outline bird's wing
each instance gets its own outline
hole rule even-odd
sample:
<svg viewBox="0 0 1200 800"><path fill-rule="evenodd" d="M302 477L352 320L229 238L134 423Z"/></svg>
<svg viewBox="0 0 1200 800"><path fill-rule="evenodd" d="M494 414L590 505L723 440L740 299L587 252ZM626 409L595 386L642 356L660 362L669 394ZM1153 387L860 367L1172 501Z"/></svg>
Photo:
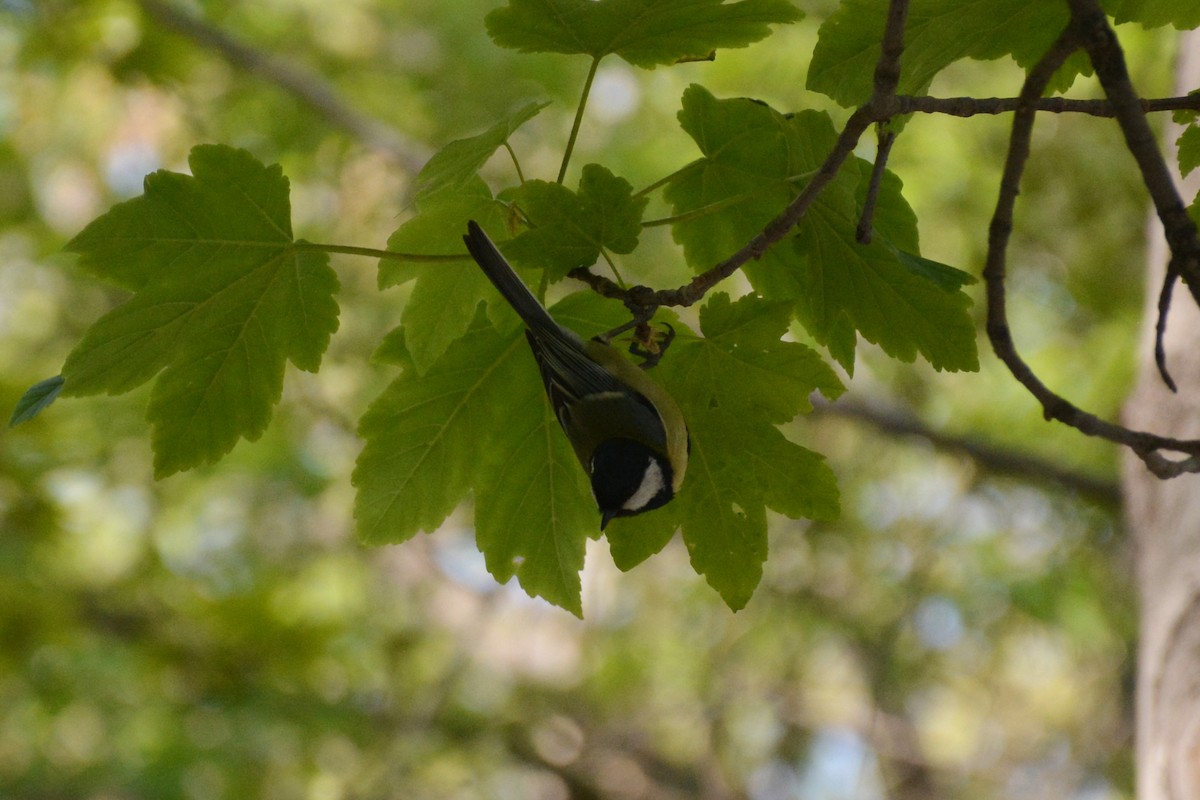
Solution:
<svg viewBox="0 0 1200 800"><path fill-rule="evenodd" d="M530 331L527 335L557 419L567 432L581 462L587 467L592 451L600 442L610 438L625 438L639 441L660 451L666 447L666 430L659 412L650 401L584 353L579 346L568 340L536 335Z"/></svg>

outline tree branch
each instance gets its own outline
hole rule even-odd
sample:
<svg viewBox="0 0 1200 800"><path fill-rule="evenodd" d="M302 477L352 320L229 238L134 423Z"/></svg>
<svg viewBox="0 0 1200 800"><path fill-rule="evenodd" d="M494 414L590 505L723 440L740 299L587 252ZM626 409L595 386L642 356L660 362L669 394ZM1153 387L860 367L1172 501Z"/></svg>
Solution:
<svg viewBox="0 0 1200 800"><path fill-rule="evenodd" d="M965 117L983 114L993 115L1014 112L1024 101L1036 110L1057 113L1079 113L1102 117L1114 117L1118 113L1110 100L1077 100L1062 98L1013 98L941 98L895 94L899 78L899 62L903 47L903 33L908 7L908 0L891 0L883 45L875 70L875 80L872 98L853 113L843 128L832 151L792 203L740 250L682 286L673 289L655 290L641 285L623 289L605 277L594 274L587 268L576 268L569 275L584 282L601 295L624 302L638 318L647 319L657 306L690 306L702 299L708 291L752 260L757 260L773 245L786 236L802 219L820 193L833 179L869 126L911 113L937 113ZM1200 94L1176 97L1136 101L1144 111L1200 110Z"/></svg>
<svg viewBox="0 0 1200 800"><path fill-rule="evenodd" d="M1174 391L1175 386L1167 370L1162 343L1174 282L1182 276L1196 302L1200 305L1200 243L1195 225L1188 214L1131 82L1119 42L1097 0L1068 0L1074 21L1082 32L1081 42L1111 103L1128 148L1138 164L1146 187L1164 228L1166 240L1171 253L1160 298L1156 348L1156 362L1165 383Z"/></svg>
<svg viewBox="0 0 1200 800"><path fill-rule="evenodd" d="M943 98L928 96L915 96L901 95L896 98L899 105L898 114L921 113L968 117L979 115L996 115L1014 112L1020 103L1020 98L984 98L962 97ZM1036 111L1054 113L1074 113L1107 118L1117 116L1112 103L1106 99L1075 99L1060 97L1038 97L1035 102ZM1200 111L1200 95L1187 95L1176 97L1136 100L1145 113L1183 110Z"/></svg>
<svg viewBox="0 0 1200 800"><path fill-rule="evenodd" d="M965 117L983 114L993 115L1014 112L1024 104L1035 110L1057 113L1079 113L1102 117L1117 117L1130 111L1113 100L1079 100L1060 98L1027 97L1009 98L940 98L924 96L897 95L904 31L909 4L907 0L890 0L880 56L875 68L872 98L853 113L843 128L835 145L823 164L789 206L739 251L682 286L667 290L654 290L640 285L624 290L605 277L596 275L586 268L576 268L569 275L586 283L603 296L623 301L639 319L649 318L657 306L689 306L701 300L709 290L752 260L758 259L797 225L820 193L833 179L871 123L884 123L897 116L914 113L937 113ZM1142 113L1175 110L1200 110L1200 95L1144 100L1133 94L1132 101ZM1129 96L1122 100L1128 106ZM1095 0L1079 0L1093 4Z"/></svg>
<svg viewBox="0 0 1200 800"><path fill-rule="evenodd" d="M769 247L784 238L800 221L825 187L833 180L870 125L896 115L898 107L896 92L900 74L900 60L903 50L903 39L909 4L908 0L890 0L880 56L875 68L873 92L869 101L853 113L841 132L833 149L806 186L787 208L767 225L760 234L730 258L698 276L688 285L671 293L655 292L655 302L659 305L690 305L700 300L710 288L731 275L751 260L759 260Z"/></svg>
<svg viewBox="0 0 1200 800"><path fill-rule="evenodd" d="M569 275L587 283L604 296L622 300L638 319L648 319L658 306L689 306L699 301L713 287L733 274L750 261L759 259L772 246L791 232L827 185L835 178L842 165L853 152L864 132L874 123L897 115L899 107L895 90L899 75L899 60L903 47L904 24L907 16L908 0L890 0L883 47L875 72L875 84L871 99L853 113L841 131L833 149L796 198L757 235L730 257L692 279L688 284L672 290L654 290L644 286L635 286L623 291L606 278L594 275L586 267L573 270Z"/></svg>
<svg viewBox="0 0 1200 800"><path fill-rule="evenodd" d="M1154 474L1162 478L1173 477L1188 472L1200 472L1200 441L1185 441L1132 430L1110 423L1080 409L1048 388L1017 353L1008 323L1005 285L1007 248L1013 226L1013 212L1023 170L1028 159L1037 103L1052 76L1071 53L1086 43L1096 21L1089 17L1079 17L1073 14L1071 22L1045 55L1029 72L1019 97L995 211L989 229L987 260L983 271L988 306L986 329L994 350L1013 375L1041 403L1046 419L1060 421L1088 435L1096 436L1130 447ZM1163 450L1186 454L1187 458L1173 461L1162 454ZM1073 12L1081 4L1094 5L1094 0L1070 0ZM1130 113L1120 102L1114 101L1114 110L1120 113ZM1141 113L1135 104L1134 113Z"/></svg>
<svg viewBox="0 0 1200 800"><path fill-rule="evenodd" d="M290 93L308 105L330 124L343 130L368 145L393 157L407 170L416 173L428 158L427 148L415 142L393 127L346 105L335 88L319 76L253 48L222 30L179 8L167 0L137 0L143 11L161 25L183 36L199 46L215 52L231 64Z"/></svg>
<svg viewBox="0 0 1200 800"><path fill-rule="evenodd" d="M849 117L828 157L793 201L743 248L683 286L666 291L637 286L625 289L583 267L569 273L603 296L622 300L640 323L650 318L657 306L689 306L701 300L709 290L788 235L843 166L869 126L909 113L939 113L961 116L1014 112L1013 130L998 202L989 231L988 257L984 272L988 301L988 335L1000 359L1042 405L1046 419L1056 419L1083 432L1129 446L1159 478L1200 471L1200 443L1129 430L1082 411L1046 387L1016 352L1008 325L1005 294L1006 250L1012 227L1012 212L1026 161L1035 112L1078 113L1117 118L1165 229L1172 255L1160 298L1156 358L1165 381L1174 388L1165 368L1162 343L1173 283L1182 276L1194 299L1200 304L1200 239L1171 178L1144 114L1148 112L1180 109L1200 110L1200 95L1143 101L1132 87L1118 41L1096 0L1067 0L1072 12L1071 24L1043 59L1031 70L1018 98L935 98L896 95L909 0L890 0L880 57L876 65L872 98ZM390 126L346 106L332 86L319 77L259 51L164 0L136 0L148 16L249 73L280 86L316 110L327 121L392 156L411 171L418 171L428 152ZM1071 52L1084 46L1106 92L1107 100L1074 100L1041 96L1051 76ZM1171 460L1162 451L1186 454L1186 459ZM1104 493L1097 486L1088 494Z"/></svg>
<svg viewBox="0 0 1200 800"><path fill-rule="evenodd" d="M1107 480L1065 467L1053 461L1023 452L990 444L974 437L951 434L934 429L915 416L899 409L884 408L877 405L843 399L833 403L817 399L814 403L815 412L822 415L853 420L867 424L890 436L921 438L937 449L965 455L987 471L1036 484L1052 483L1109 508L1118 508L1122 502L1118 483L1114 480Z"/></svg>
<svg viewBox="0 0 1200 800"><path fill-rule="evenodd" d="M1059 421L1085 433L1128 447L1161 479L1200 471L1200 441L1177 439L1125 428L1085 412L1048 388L1020 356L1013 341L1007 315L1006 258L1021 177L1030 153L1033 124L1038 110L1074 112L1116 117L1139 166L1163 225L1173 255L1160 300L1157 353L1163 352L1161 342L1174 279L1183 276L1200 304L1200 245L1194 224L1187 215L1145 117L1146 111L1198 107L1200 99L1195 97L1142 101L1132 87L1117 40L1096 0L1068 0L1073 15L1066 29L1028 74L1018 98L983 100L899 97L895 94L907 7L905 0L891 0L871 99L852 114L822 166L788 207L737 253L677 289L657 291L641 286L625 290L583 268L570 273L605 296L623 300L639 320L648 318L660 305L689 306L701 299L708 290L763 253L790 232L852 152L865 130L873 123L915 111L960 114L1015 112L996 208L989 227L987 260L983 271L988 305L986 331L996 353L1013 375L1041 404L1046 419ZM1049 81L1072 52L1085 47L1109 98L1105 101L1071 101L1042 98ZM1164 452L1183 454L1184 458L1169 458ZM1160 354L1159 361L1164 377L1169 380Z"/></svg>

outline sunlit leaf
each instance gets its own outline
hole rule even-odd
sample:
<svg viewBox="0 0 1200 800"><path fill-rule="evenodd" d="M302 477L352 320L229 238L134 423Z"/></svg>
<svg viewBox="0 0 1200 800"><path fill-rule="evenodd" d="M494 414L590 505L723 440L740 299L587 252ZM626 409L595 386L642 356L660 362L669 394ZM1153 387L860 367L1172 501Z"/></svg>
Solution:
<svg viewBox="0 0 1200 800"><path fill-rule="evenodd" d="M388 240L388 249L399 253L448 258L434 261L381 259L379 266L380 287L399 285L416 277L416 283L405 306L402 318L408 352L419 371L424 371L443 355L450 344L468 331L479 302L495 297L494 289L467 253L462 239L468 220L475 220L494 233L504 230L505 206L494 199L483 181L476 176L465 180L456 191L436 193L418 202L415 215L400 226Z"/></svg>
<svg viewBox="0 0 1200 800"><path fill-rule="evenodd" d="M371 545L405 541L420 531L434 531L466 495L488 445L504 397L505 385L510 381L523 345L515 336L505 340L487 326L477 328L456 343L422 376L413 371L404 371L370 407L359 423L359 435L366 441L352 478L358 490L355 512L360 537Z"/></svg>
<svg viewBox="0 0 1200 800"><path fill-rule="evenodd" d="M571 269L593 265L603 249L622 254L631 252L636 248L641 229L642 215L648 201L647 197L634 197L632 185L600 165L588 164L582 170L578 191L572 191L557 183L533 180L527 181L511 194L534 226L513 239L504 251L525 265L544 268L551 280L562 279Z"/></svg>
<svg viewBox="0 0 1200 800"><path fill-rule="evenodd" d="M759 582L767 555L766 509L818 519L834 519L840 510L836 480L820 456L787 440L774 425L810 408L808 397L815 389L835 398L843 388L833 373L808 347L780 340L786 321L776 305L750 296L733 303L719 292L706 303L701 315L703 338L682 330L655 371L680 404L688 424L691 443L688 467L682 490L663 518L681 526L692 564L735 611L745 605ZM626 570L663 547L673 530L657 520L615 520L608 532L616 564Z"/></svg>
<svg viewBox="0 0 1200 800"><path fill-rule="evenodd" d="M473 178L498 148L503 147L515 131L546 107L549 103L530 103L499 120L484 132L471 137L452 141L432 156L414 179L415 197L417 201L443 190L456 191Z"/></svg>
<svg viewBox="0 0 1200 800"><path fill-rule="evenodd" d="M1113 16L1116 23L1136 22L1147 28L1170 25L1180 30L1189 30L1200 27L1200 4L1175 0L1105 0L1102 4L1106 12Z"/></svg>
<svg viewBox="0 0 1200 800"><path fill-rule="evenodd" d="M708 57L715 49L743 47L768 36L770 24L795 22L803 15L789 0L742 0L733 3L722 0L510 0L508 5L490 13L486 19L489 36L499 45L527 52L547 52L589 55L596 59L615 53L632 64L645 68Z"/></svg>
<svg viewBox="0 0 1200 800"><path fill-rule="evenodd" d="M241 438L256 439L264 432L281 392L285 360L314 372L338 322L334 295L340 286L326 255L292 240L287 180L278 166L265 167L245 151L217 145L194 147L189 159L193 175L159 171L146 178L144 195L118 205L88 226L67 247L80 255L80 265L99 276L136 290L132 298L97 321L67 358L63 368L64 396L127 392L156 376L147 416L154 428L155 471L159 477L221 458Z"/></svg>
<svg viewBox="0 0 1200 800"><path fill-rule="evenodd" d="M406 541L420 531L434 531L472 489L475 493L477 542L490 572L503 583L515 575L525 590L580 615L580 573L586 537L599 534L599 517L583 471L549 407L532 353L520 328L500 335L480 316L471 332L451 345L423 374L407 367L372 405L360 423L360 434L366 441L352 479L358 490L355 513L361 539L372 544ZM575 324L585 336L610 328L619 318L621 307L586 293L576 293L551 309L564 324ZM398 335L388 347L404 361Z"/></svg>
<svg viewBox="0 0 1200 800"><path fill-rule="evenodd" d="M911 360L919 353L938 369L969 370L977 367L973 320L967 312L971 300L957 289L971 279L964 273L904 252L917 246L916 219L900 193L900 181L888 176L881 185L872 244L859 244L856 233L861 205L861 183L870 170L864 162L852 160L811 207L792 238L782 241L744 269L754 286L768 300L791 300L800 322L847 368L851 368L856 331L898 359ZM682 219L672 227L694 269L705 269L729 256L763 229L797 193L797 179L817 169L837 137L826 115L808 111L785 117L764 104L744 99L719 100L699 86L686 90L679 120L705 157L670 182L664 193Z"/></svg>
<svg viewBox="0 0 1200 800"><path fill-rule="evenodd" d="M1066 25L1068 14L1067 4L1032 0L914 0L910 5L904 37L903 67L898 90L906 94L924 94L934 76L948 65L962 58L989 59L1011 56L1023 67L1029 67L1041 57ZM888 0L845 0L822 25L808 74L807 88L824 93L846 107L864 102L870 95L888 8ZM1088 67L1083 57L1070 61L1071 68L1061 73L1055 88L1066 89L1074 75Z"/></svg>
<svg viewBox="0 0 1200 800"><path fill-rule="evenodd" d="M532 596L541 596L581 617L580 572L584 565L584 547L588 534L599 530L598 517L586 478L547 401L536 372L525 359L524 369L514 372L502 402L504 408L524 410L499 420L476 483L476 539L490 573L501 583L516 575L523 589Z"/></svg>

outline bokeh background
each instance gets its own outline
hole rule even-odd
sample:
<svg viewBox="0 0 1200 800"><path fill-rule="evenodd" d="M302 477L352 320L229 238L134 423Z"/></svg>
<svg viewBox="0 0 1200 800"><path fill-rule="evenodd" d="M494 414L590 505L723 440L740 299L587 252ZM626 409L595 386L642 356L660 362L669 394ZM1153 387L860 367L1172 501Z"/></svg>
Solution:
<svg viewBox="0 0 1200 800"><path fill-rule="evenodd" d="M602 541L589 544L582 622L487 576L464 508L442 530L402 545L366 550L355 541L349 475L359 447L354 421L393 375L368 357L402 311L406 289L377 290L372 260L337 256L342 322L318 375L291 370L270 431L214 467L153 481L143 390L122 397L61 401L32 423L0 433L0 797L111 800L241 798L714 798L845 800L984 798L1130 798L1134 601L1112 449L1042 422L1038 409L982 345L982 373L948 376L862 348L847 398L791 425L788 435L826 454L843 487L843 519L819 526L774 517L764 582L746 609L734 615L691 569L680 541L628 575L614 569ZM139 194L145 172L183 168L192 145L215 141L247 148L291 177L296 235L315 241L380 247L406 214L406 191L423 156L533 98L554 103L512 140L527 176L554 177L587 64L564 56L520 55L493 46L481 23L497 0L280 0L171 3L153 0L0 0L0 408L10 410L27 386L56 372L81 331L124 296L82 274L61 246L111 204ZM1145 206L1136 174L1112 121L1043 116L1020 205L1010 301L1017 338L1038 371L1082 404L1113 418L1132 379L1139 323ZM683 88L699 81L719 96L756 96L782 110L827 109L839 123L848 113L804 89L808 53L834 0L803 0L808 19L747 50L722 52L716 61L643 72L611 59L601 68L574 162L600 161L642 187L694 157L674 118ZM890 161L920 217L924 255L979 274L1009 120L920 117L910 121ZM935 81L934 94L1014 96L1022 75L1010 61L959 63ZM1119 28L1142 93L1167 95L1173 54L1170 34ZM664 229L653 229L630 267L648 282L680 283L679 257ZM336 102L319 110L296 93L328 88ZM1094 82L1080 79L1073 96L1098 96ZM488 171L509 181L503 158Z"/></svg>

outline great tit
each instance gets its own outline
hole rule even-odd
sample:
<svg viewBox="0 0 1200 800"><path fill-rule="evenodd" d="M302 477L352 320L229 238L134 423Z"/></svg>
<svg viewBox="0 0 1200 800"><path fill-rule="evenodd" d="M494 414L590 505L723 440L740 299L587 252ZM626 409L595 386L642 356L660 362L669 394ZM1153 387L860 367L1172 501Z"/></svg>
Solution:
<svg viewBox="0 0 1200 800"><path fill-rule="evenodd" d="M600 512L602 531L613 518L634 515L663 506L673 498L682 483L688 459L688 433L682 414L673 399L644 373L609 345L597 339L585 340L557 323L531 293L477 222L470 221L464 240L471 255L526 326L526 334L555 415L590 480L592 491Z"/></svg>

